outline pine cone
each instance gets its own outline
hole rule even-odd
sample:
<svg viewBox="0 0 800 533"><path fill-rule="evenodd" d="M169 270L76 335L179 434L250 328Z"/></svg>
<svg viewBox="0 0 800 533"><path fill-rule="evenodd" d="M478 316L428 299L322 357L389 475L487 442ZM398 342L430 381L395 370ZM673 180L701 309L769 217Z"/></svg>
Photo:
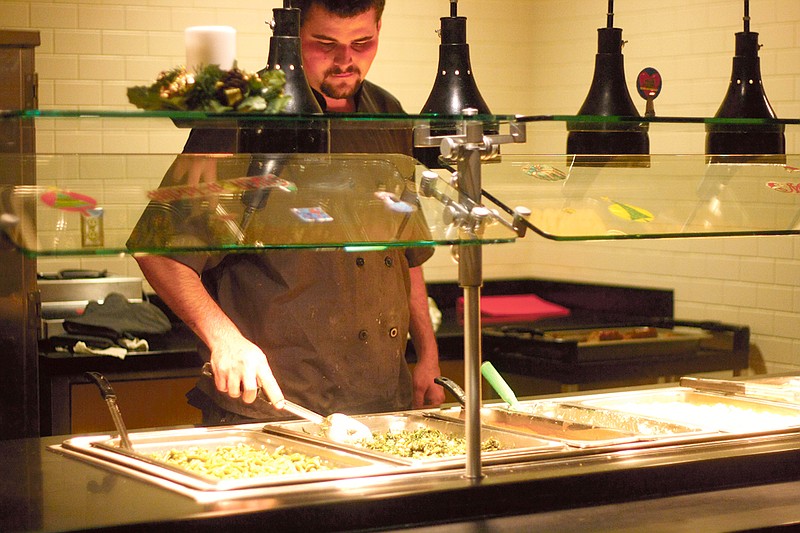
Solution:
<svg viewBox="0 0 800 533"><path fill-rule="evenodd" d="M236 67L224 73L216 85L217 91L216 96L219 101L230 106L234 106L248 95L249 81L245 74Z"/></svg>

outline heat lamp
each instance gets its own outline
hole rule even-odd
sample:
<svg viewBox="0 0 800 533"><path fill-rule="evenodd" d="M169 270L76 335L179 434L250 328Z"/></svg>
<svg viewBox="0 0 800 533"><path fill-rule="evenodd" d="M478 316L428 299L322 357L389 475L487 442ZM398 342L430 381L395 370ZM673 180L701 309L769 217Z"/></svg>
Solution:
<svg viewBox="0 0 800 533"><path fill-rule="evenodd" d="M448 116L461 115L465 109L475 109L478 115L491 115L490 111L476 84L473 74L466 35L467 21L466 17L458 16L457 0L450 0L450 15L441 18L439 55L437 73L432 89L426 102L422 108L421 113ZM431 169L441 167L438 161L439 147L417 147L415 151L415 157ZM438 136L455 134L456 125L453 120L431 121L431 135ZM489 125L486 133L496 132L497 125Z"/></svg>
<svg viewBox="0 0 800 533"><path fill-rule="evenodd" d="M767 122L778 119L764 91L760 68L758 33L750 31L749 0L744 0L743 31L735 33L735 54L733 60L731 77L727 92L714 118L730 118L763 119ZM784 128L783 124L725 124L713 123L707 125L706 145L705 150L711 163L738 163L759 162L785 164L786 160Z"/></svg>
<svg viewBox="0 0 800 533"><path fill-rule="evenodd" d="M240 121L238 132L239 153L253 153L247 175L271 176L280 174L284 166L285 154L304 153L324 153L329 151L329 132L326 120L298 120L288 119L284 121L272 120L267 124L251 120ZM299 33L300 25L300 10L291 6L291 0L284 0L283 7L273 9L273 19L270 23L274 34L271 38L267 64L263 71L280 70L285 74L284 94L291 97L281 113L299 115L322 114L322 109L309 84L304 71ZM244 236L253 215L264 208L270 194L269 188L246 191L241 197L245 207L244 215L240 223L241 235Z"/></svg>
<svg viewBox="0 0 800 533"><path fill-rule="evenodd" d="M595 59L595 67L593 77L587 97L577 113L581 116L618 117L627 119L640 117L627 88L624 67L622 29L614 27L614 1L608 0L607 26L598 30L598 49ZM597 165L615 164L627 165L641 162L641 158L624 156L649 155L649 141L647 126L631 120L613 121L596 120L568 122L567 154L576 155L574 164Z"/></svg>

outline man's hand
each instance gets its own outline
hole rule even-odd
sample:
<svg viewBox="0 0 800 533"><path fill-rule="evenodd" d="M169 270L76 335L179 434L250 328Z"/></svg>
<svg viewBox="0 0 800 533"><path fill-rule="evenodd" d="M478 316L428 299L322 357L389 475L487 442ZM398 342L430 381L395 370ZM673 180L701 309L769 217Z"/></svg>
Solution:
<svg viewBox="0 0 800 533"><path fill-rule="evenodd" d="M255 402L260 386L264 391L272 404L279 404L283 398L283 394L273 375L264 353L254 344L243 337L238 336L225 340L223 345L211 352L211 362L216 386L219 391L226 393L232 398L237 398L241 397L244 402L249 404Z"/></svg>
<svg viewBox="0 0 800 533"><path fill-rule="evenodd" d="M413 383L413 402L412 407L416 409L430 407L439 407L445 400L445 394L442 387L434 383L433 379L441 375L438 363L428 363L423 361L415 364L412 375Z"/></svg>

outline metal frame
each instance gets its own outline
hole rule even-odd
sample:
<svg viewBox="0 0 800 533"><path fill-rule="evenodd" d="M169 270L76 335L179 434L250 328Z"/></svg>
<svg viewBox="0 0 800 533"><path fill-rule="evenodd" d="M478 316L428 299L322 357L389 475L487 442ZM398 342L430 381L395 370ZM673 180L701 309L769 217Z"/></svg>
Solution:
<svg viewBox="0 0 800 533"><path fill-rule="evenodd" d="M464 118L460 123L455 135L430 137L430 124L419 124L415 129L415 145L420 146L431 146L440 145L442 159L457 163L455 182L460 194L462 207L459 211L469 214L456 221L467 232L480 233L485 220L494 215L481 205L482 182L481 177L481 161L499 157L499 145L510 143L524 143L526 139L525 124L517 122L510 123L508 134L484 135L484 124L477 116L477 109L463 109ZM464 291L464 351L466 411L465 425L467 444L465 475L471 482L478 483L482 477L481 468L481 425L480 414L482 393L480 368L482 359L480 297L483 280L482 263L482 247L478 245L458 245L456 249L459 267L459 285ZM523 211L514 213L514 220L511 224L521 237L525 232L525 225L519 222L530 212Z"/></svg>

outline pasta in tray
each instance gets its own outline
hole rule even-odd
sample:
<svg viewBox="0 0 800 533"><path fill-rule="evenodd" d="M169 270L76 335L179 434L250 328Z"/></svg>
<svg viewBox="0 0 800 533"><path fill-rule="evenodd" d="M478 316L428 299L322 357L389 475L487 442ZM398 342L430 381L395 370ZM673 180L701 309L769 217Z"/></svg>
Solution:
<svg viewBox="0 0 800 533"><path fill-rule="evenodd" d="M258 477L287 475L328 470L332 470L320 456L310 456L302 453L289 451L283 446L278 446L273 452L242 443L228 446L220 446L214 449L210 449L199 446L193 446L182 449L175 449L151 454L152 458L193 473L223 479L242 479Z"/></svg>

